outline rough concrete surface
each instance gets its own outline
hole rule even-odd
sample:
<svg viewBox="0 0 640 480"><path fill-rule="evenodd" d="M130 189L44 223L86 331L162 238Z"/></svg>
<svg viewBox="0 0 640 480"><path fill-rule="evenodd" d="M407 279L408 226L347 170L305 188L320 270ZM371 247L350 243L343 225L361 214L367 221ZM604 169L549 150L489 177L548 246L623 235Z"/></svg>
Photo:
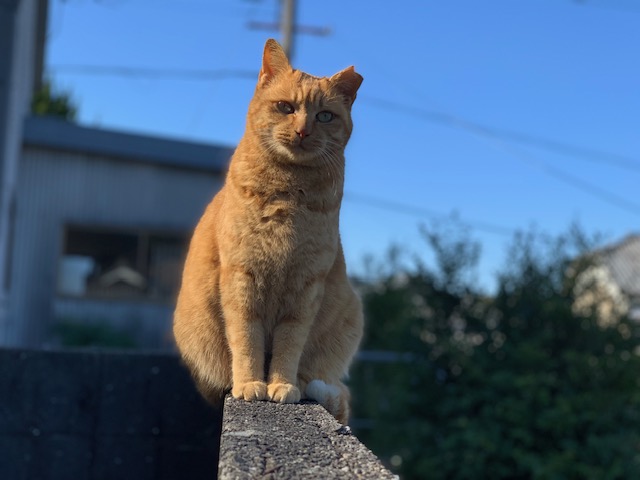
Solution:
<svg viewBox="0 0 640 480"><path fill-rule="evenodd" d="M398 478L384 467L373 453L369 450L345 427L340 424L321 406L312 402L305 402L298 404L280 404L268 402L247 402L233 399L229 395L225 400L220 451L219 478L224 480L261 479L392 479Z"/></svg>
<svg viewBox="0 0 640 480"><path fill-rule="evenodd" d="M175 355L96 351L36 351L0 349L0 480L101 480L122 479L151 480L202 480L215 478L222 411L211 408L200 398L188 373Z"/></svg>

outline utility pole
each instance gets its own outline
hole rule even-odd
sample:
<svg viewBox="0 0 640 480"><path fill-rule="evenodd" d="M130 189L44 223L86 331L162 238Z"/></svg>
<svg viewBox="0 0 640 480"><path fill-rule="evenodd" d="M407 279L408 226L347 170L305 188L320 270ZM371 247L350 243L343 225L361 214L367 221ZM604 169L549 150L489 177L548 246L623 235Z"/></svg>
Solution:
<svg viewBox="0 0 640 480"><path fill-rule="evenodd" d="M279 0L281 5L279 22L266 22L252 21L248 23L248 28L252 29L267 30L279 30L281 34L281 44L290 62L295 52L295 35L303 33L318 36L328 36L332 31L327 27L301 26L296 24L296 0Z"/></svg>
<svg viewBox="0 0 640 480"><path fill-rule="evenodd" d="M296 4L295 0L281 0L282 4L280 28L281 32L282 46L288 58L291 59L293 55L294 35L293 37L296 12Z"/></svg>

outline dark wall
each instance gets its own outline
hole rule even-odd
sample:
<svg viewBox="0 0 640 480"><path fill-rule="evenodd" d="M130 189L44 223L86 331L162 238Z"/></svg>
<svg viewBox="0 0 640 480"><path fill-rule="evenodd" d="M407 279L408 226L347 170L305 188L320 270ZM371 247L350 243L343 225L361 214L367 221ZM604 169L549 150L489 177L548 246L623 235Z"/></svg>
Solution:
<svg viewBox="0 0 640 480"><path fill-rule="evenodd" d="M57 352L0 350L0 478L6 480L81 479L216 479L222 412L206 405L195 390L187 372L175 356L142 354L91 352Z"/></svg>

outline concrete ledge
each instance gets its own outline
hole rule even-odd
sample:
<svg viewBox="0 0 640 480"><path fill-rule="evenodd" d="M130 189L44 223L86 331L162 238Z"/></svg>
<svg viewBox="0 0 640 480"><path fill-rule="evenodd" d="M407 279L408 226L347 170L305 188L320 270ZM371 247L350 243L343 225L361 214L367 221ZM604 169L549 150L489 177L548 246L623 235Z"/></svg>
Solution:
<svg viewBox="0 0 640 480"><path fill-rule="evenodd" d="M222 480L261 479L307 479L311 478L334 479L395 479L399 478L384 467L373 453L354 437L348 428L341 425L320 405L310 402L283 405L269 402L243 402L227 396L224 407L218 476Z"/></svg>
<svg viewBox="0 0 640 480"><path fill-rule="evenodd" d="M284 405L267 402L252 403L225 398L224 412L206 405L197 392L190 377L175 355L88 350L82 351L33 351L0 349L0 479L22 480L39 479L56 480L79 479L193 480L218 479L397 479L376 457L322 407L312 402Z"/></svg>
<svg viewBox="0 0 640 480"><path fill-rule="evenodd" d="M25 480L36 479L59 480L77 479L96 480L112 479L167 480L183 479L202 480L215 478L222 412L211 408L202 400L186 370L175 355L90 351L32 351L0 349L0 480Z"/></svg>

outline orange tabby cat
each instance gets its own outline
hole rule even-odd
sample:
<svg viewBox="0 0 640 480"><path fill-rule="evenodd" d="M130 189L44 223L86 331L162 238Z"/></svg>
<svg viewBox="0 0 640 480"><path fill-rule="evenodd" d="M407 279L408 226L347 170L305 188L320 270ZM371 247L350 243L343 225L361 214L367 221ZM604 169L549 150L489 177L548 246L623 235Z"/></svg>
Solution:
<svg viewBox="0 0 640 480"><path fill-rule="evenodd" d="M344 424L349 414L349 391L342 381L362 336L363 320L361 304L348 281L338 228L344 178L344 149L352 131L351 108L363 78L350 67L328 78L318 78L293 69L277 41L267 40L255 95L250 103L245 132L232 158L225 184L207 208L194 233L187 258L174 319L174 334L180 351L202 394L214 403L229 388L234 397L250 401L266 399L283 403L297 402L303 396L317 400Z"/></svg>

